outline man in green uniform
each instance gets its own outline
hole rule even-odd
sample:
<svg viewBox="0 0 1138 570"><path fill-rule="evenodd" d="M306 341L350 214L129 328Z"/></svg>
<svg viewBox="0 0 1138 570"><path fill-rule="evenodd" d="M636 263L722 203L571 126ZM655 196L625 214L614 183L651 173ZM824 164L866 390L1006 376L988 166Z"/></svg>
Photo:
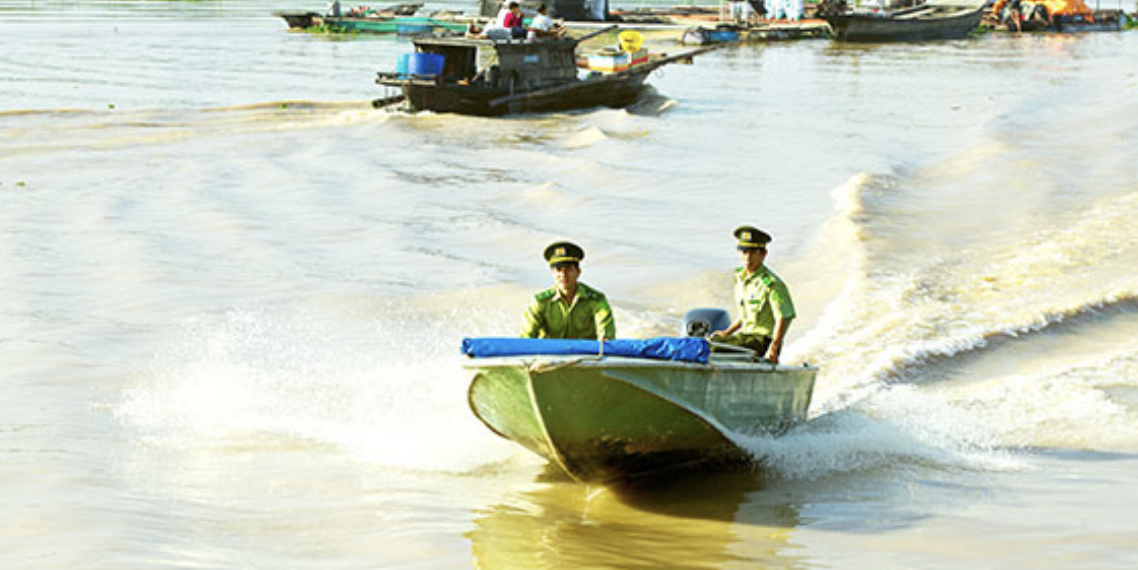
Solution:
<svg viewBox="0 0 1138 570"><path fill-rule="evenodd" d="M604 294L577 280L581 272L579 265L584 256L583 250L578 246L569 242L557 242L545 248L544 257L549 262L555 286L537 294L525 313L521 334L523 338L587 339L614 339L616 335L613 314Z"/></svg>
<svg viewBox="0 0 1138 570"><path fill-rule="evenodd" d="M737 268L735 276L735 297L740 310L740 317L725 330L713 333L710 338L723 343L740 346L751 349L772 363L777 363L786 332L796 314L788 289L784 282L764 265L767 251L766 246L772 239L769 234L750 226L743 226L733 231L737 241L737 247L743 267Z"/></svg>

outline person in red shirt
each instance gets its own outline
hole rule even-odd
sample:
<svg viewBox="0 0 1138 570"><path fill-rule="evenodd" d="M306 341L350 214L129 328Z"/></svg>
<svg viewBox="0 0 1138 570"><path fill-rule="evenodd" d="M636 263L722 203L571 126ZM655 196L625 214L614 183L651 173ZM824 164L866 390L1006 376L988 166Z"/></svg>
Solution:
<svg viewBox="0 0 1138 570"><path fill-rule="evenodd" d="M508 5L509 13L503 18L503 27L510 29L510 37L514 39L524 39L526 36L526 30L524 24L524 18L519 2L512 2Z"/></svg>

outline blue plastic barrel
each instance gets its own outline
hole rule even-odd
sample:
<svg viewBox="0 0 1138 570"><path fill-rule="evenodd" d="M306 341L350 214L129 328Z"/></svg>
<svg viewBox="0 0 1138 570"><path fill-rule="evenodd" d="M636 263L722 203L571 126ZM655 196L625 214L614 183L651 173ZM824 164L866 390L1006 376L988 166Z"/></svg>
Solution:
<svg viewBox="0 0 1138 570"><path fill-rule="evenodd" d="M423 53L410 54L408 69L408 73L413 76L428 77L432 77L437 76L442 73L445 57L439 54Z"/></svg>
<svg viewBox="0 0 1138 570"><path fill-rule="evenodd" d="M409 62L411 54L408 53L398 54L396 69L396 73L399 77L404 78L408 76L409 70Z"/></svg>
<svg viewBox="0 0 1138 570"><path fill-rule="evenodd" d="M723 43L732 42L738 40L739 36L737 32L730 30L713 30L710 34L711 43Z"/></svg>

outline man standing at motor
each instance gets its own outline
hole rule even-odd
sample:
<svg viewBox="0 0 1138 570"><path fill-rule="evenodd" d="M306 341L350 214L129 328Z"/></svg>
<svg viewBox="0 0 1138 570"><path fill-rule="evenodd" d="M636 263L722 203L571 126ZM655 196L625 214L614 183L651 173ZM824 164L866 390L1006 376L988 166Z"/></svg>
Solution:
<svg viewBox="0 0 1138 570"><path fill-rule="evenodd" d="M545 249L544 256L549 263L555 286L537 294L524 315L521 336L526 338L587 339L607 340L616 337L615 323L612 311L603 293L577 280L581 272L579 265L584 256L584 250L573 243L563 241L552 244Z"/></svg>
<svg viewBox="0 0 1138 570"><path fill-rule="evenodd" d="M777 364L787 330L796 313L786 284L764 265L767 252L767 245L772 239L769 234L751 226L742 226L733 231L737 241L737 249L743 266L735 271L735 298L740 310L740 317L725 330L713 333L710 338L718 342L749 348L773 363Z"/></svg>

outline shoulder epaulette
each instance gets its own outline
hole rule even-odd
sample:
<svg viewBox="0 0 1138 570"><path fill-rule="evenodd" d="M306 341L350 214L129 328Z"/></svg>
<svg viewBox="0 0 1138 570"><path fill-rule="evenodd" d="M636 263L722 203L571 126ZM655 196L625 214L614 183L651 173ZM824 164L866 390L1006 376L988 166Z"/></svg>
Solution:
<svg viewBox="0 0 1138 570"><path fill-rule="evenodd" d="M579 286L584 298L592 300L602 299L606 296L601 292L583 283L580 283Z"/></svg>
<svg viewBox="0 0 1138 570"><path fill-rule="evenodd" d="M547 301L553 298L556 294L556 288L551 288L535 294L535 299L538 301Z"/></svg>

